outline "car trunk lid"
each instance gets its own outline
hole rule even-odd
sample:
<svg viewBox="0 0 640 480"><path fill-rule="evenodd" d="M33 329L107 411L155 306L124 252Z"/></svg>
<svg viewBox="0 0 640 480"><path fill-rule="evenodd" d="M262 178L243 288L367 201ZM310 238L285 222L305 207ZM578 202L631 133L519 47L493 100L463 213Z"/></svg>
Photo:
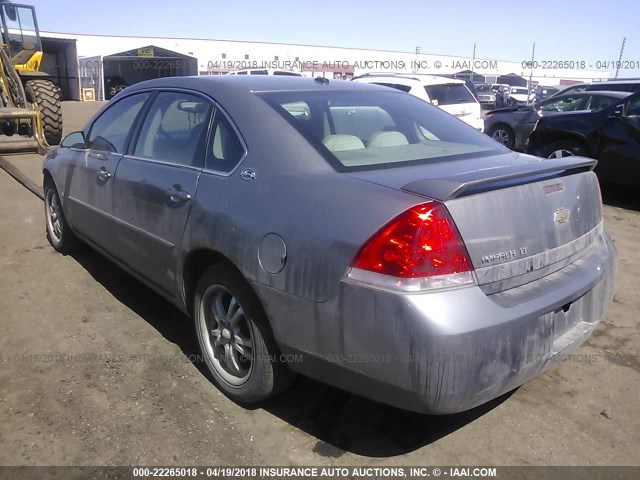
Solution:
<svg viewBox="0 0 640 480"><path fill-rule="evenodd" d="M493 157L437 162L427 166L360 172L352 174L359 178L445 203L461 234L476 272L478 282L488 294L518 286L555 271L578 258L598 236L601 226L601 199L597 179L592 170L597 161L591 159L574 157L544 160L524 155L508 154Z"/></svg>

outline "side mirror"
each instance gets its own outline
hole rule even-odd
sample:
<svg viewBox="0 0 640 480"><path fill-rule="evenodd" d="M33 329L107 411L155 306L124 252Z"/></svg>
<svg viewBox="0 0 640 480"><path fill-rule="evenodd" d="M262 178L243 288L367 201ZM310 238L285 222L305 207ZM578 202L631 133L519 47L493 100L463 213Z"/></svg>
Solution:
<svg viewBox="0 0 640 480"><path fill-rule="evenodd" d="M619 117L623 115L624 111L624 104L618 104L613 110L610 115L610 117Z"/></svg>
<svg viewBox="0 0 640 480"><path fill-rule="evenodd" d="M62 141L60 145L66 148L71 148L82 149L86 148L86 141L85 136L83 131L77 131L71 133L65 137Z"/></svg>

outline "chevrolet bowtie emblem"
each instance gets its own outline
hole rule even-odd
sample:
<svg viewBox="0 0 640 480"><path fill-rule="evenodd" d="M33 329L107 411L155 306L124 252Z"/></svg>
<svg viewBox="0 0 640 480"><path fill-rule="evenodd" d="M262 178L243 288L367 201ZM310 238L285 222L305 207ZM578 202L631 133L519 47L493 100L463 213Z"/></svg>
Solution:
<svg viewBox="0 0 640 480"><path fill-rule="evenodd" d="M570 210L566 208L558 208L554 213L554 222L559 223L565 223L569 220L570 216Z"/></svg>

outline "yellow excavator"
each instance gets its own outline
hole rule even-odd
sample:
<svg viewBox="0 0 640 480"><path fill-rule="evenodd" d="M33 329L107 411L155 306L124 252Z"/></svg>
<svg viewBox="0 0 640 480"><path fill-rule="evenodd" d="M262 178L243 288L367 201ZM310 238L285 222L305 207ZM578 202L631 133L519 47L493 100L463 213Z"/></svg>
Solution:
<svg viewBox="0 0 640 480"><path fill-rule="evenodd" d="M62 136L62 112L58 87L52 82L48 74L41 71L43 60L43 50L34 6L15 4L5 0L0 0L0 25L2 37L0 52L0 153L10 153L34 151L43 154L47 151L49 146L58 144Z"/></svg>

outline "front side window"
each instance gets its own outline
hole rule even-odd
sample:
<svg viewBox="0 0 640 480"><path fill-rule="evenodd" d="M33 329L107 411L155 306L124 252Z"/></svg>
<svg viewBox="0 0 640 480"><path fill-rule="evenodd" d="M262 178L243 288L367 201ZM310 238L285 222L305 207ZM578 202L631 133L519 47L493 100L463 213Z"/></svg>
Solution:
<svg viewBox="0 0 640 480"><path fill-rule="evenodd" d="M628 116L640 116L640 98L636 98L635 100L630 101L626 110L625 115Z"/></svg>
<svg viewBox="0 0 640 480"><path fill-rule="evenodd" d="M509 152L485 135L443 111L415 97L390 90L386 92L374 91L314 91L268 92L260 94L262 98L285 118L338 170L383 168L410 163L425 163L444 159L451 160L477 155L487 155Z"/></svg>
<svg viewBox="0 0 640 480"><path fill-rule="evenodd" d="M563 96L562 98L549 100L550 101L543 102L539 105L539 109L543 111L554 112L560 112L573 111L581 109L584 104L587 97L583 96Z"/></svg>
<svg viewBox="0 0 640 480"><path fill-rule="evenodd" d="M140 93L124 98L108 108L93 124L90 131L87 143L87 148L100 151L124 154L128 137L134 123L144 104L149 97L151 93Z"/></svg>
<svg viewBox="0 0 640 480"><path fill-rule="evenodd" d="M139 157L165 161L181 165L198 167L202 166L204 156L202 147L206 129L212 105L201 97L181 92L160 92L154 101L143 123L133 154Z"/></svg>
<svg viewBox="0 0 640 480"><path fill-rule="evenodd" d="M460 103L475 103L476 99L464 84L452 83L454 84L429 85L425 86L426 93L433 104L438 106L459 104Z"/></svg>

